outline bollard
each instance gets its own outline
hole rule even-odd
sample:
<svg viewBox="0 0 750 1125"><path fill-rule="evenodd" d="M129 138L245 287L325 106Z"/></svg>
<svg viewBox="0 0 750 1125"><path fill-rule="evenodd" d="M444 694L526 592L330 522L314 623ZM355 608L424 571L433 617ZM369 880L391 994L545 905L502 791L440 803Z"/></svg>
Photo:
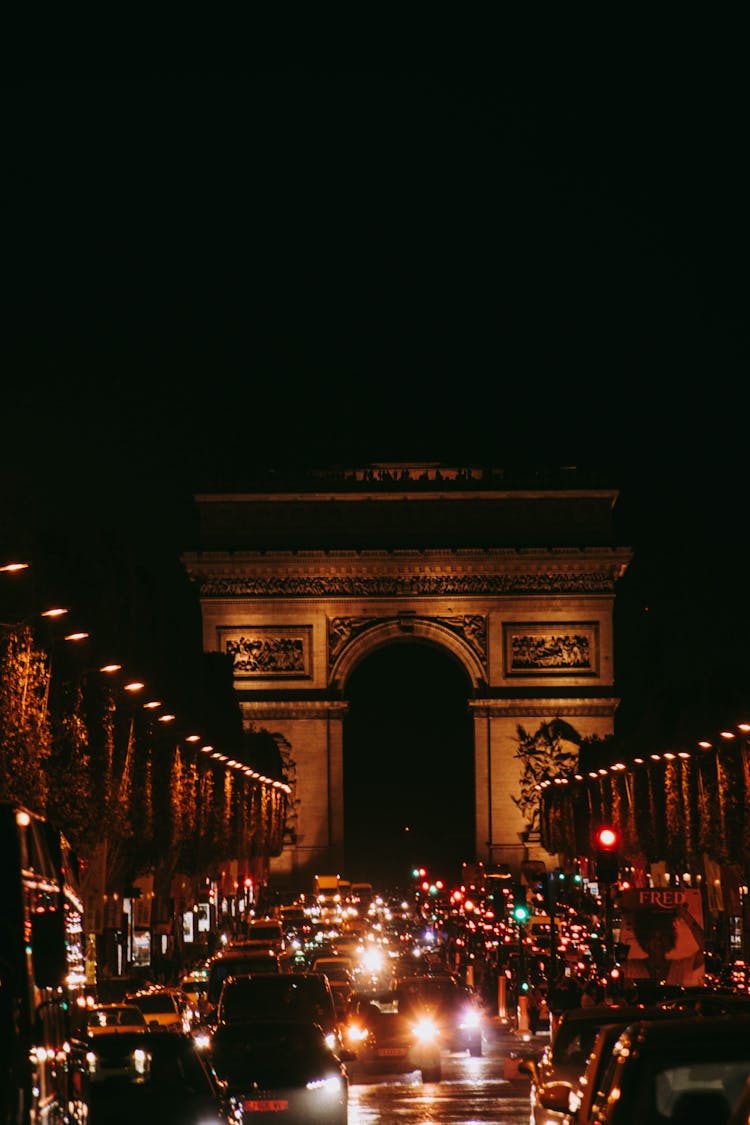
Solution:
<svg viewBox="0 0 750 1125"><path fill-rule="evenodd" d="M528 1002L528 997L525 995L520 995L518 999L517 1011L518 1015L518 1020L517 1027L518 1031L529 1031Z"/></svg>
<svg viewBox="0 0 750 1125"><path fill-rule="evenodd" d="M466 985L470 988L474 987L474 964L468 964L466 968Z"/></svg>
<svg viewBox="0 0 750 1125"><path fill-rule="evenodd" d="M498 1015L501 1020L507 1021L506 993L507 987L507 979L504 973L500 973L498 977Z"/></svg>

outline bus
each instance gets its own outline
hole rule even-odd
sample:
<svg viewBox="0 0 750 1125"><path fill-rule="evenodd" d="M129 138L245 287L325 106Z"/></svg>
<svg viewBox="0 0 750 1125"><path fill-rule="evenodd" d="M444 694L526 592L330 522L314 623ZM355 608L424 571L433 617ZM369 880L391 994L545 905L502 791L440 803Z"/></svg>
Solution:
<svg viewBox="0 0 750 1125"><path fill-rule="evenodd" d="M85 967L83 937L83 902L80 891L78 862L64 835L41 816L14 802L0 802L0 1050L0 1125L84 1125L88 1117L88 1091L84 1021Z"/></svg>

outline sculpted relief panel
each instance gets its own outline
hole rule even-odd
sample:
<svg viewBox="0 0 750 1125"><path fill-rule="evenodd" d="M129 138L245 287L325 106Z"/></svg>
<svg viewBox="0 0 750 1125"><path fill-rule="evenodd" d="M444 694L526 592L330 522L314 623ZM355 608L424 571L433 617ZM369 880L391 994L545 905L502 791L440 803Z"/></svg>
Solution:
<svg viewBox="0 0 750 1125"><path fill-rule="evenodd" d="M306 679L312 677L312 628L308 626L249 626L237 628L218 628L220 651L230 654L233 659L233 675L235 679L269 678Z"/></svg>
<svg viewBox="0 0 750 1125"><path fill-rule="evenodd" d="M599 670L599 640L597 623L557 622L548 624L540 623L505 623L504 631L505 674L509 676L540 675L597 675Z"/></svg>

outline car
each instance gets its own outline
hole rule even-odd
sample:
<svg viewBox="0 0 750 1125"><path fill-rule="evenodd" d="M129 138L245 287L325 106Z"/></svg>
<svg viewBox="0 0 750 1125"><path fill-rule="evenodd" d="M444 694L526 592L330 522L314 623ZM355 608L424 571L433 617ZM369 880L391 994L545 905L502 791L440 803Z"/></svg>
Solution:
<svg viewBox="0 0 750 1125"><path fill-rule="evenodd" d="M126 994L125 1003L138 1007L143 1014L149 1026L169 1031L190 1032L190 1009L188 1003L176 994L178 990L157 986Z"/></svg>
<svg viewBox="0 0 750 1125"><path fill-rule="evenodd" d="M227 948L215 954L209 959L206 969L207 976L205 998L202 1006L204 1018L210 1022L214 1015L225 979L231 975L276 975L287 971L286 960L273 951L253 949L248 950L240 948Z"/></svg>
<svg viewBox="0 0 750 1125"><path fill-rule="evenodd" d="M348 956L322 956L314 959L312 966L312 971L325 973L330 981L339 980L346 980L350 985L353 981L354 962Z"/></svg>
<svg viewBox="0 0 750 1125"><path fill-rule="evenodd" d="M147 1031L149 1026L141 1009L134 1004L122 1004L110 1003L96 1005L88 1010L86 1018L86 1033L89 1037L108 1032L122 1033L136 1031Z"/></svg>
<svg viewBox="0 0 750 1125"><path fill-rule="evenodd" d="M719 973L719 980L720 984L730 987L736 991L746 993L750 992L750 964L742 959L735 959L722 967Z"/></svg>
<svg viewBox="0 0 750 1125"><path fill-rule="evenodd" d="M292 1125L348 1125L349 1076L346 1065L352 1054L343 1048L340 1054L332 1051L320 1026L311 1020L260 1018L220 1024L214 1033L211 1059L213 1068L225 1089L227 1106L232 1121L277 1121Z"/></svg>
<svg viewBox="0 0 750 1125"><path fill-rule="evenodd" d="M179 986L182 993L186 996L194 1014L194 1018L198 1018L203 1011L205 1006L208 984L208 974L206 969L195 969L182 977Z"/></svg>
<svg viewBox="0 0 750 1125"><path fill-rule="evenodd" d="M313 963L311 971L324 974L327 978L333 993L336 1006L339 1013L343 1012L354 990L354 983L351 960L346 957L318 957Z"/></svg>
<svg viewBox="0 0 750 1125"><path fill-rule="evenodd" d="M450 1052L468 1051L472 1057L481 1057L483 1050L483 1010L473 990L462 984L448 972L424 975L395 977L392 983L392 990L399 993L401 1011L411 1007L416 1013L429 1013L439 1026L442 1046Z"/></svg>
<svg viewBox="0 0 750 1125"><path fill-rule="evenodd" d="M190 1125L224 1125L228 1120L222 1088L189 1036L145 1029L137 1031L104 1030L90 1041L87 1053L89 1092L89 1108L88 1125Z"/></svg>
<svg viewBox="0 0 750 1125"><path fill-rule="evenodd" d="M592 1111L597 1099L601 1099L603 1079L610 1061L615 1044L624 1031L622 1023L607 1024L598 1031L584 1072L569 1098L569 1120L572 1125L593 1125ZM657 1008L676 1016L701 1015L706 1016L730 1014L732 1010L732 1001L744 1001L744 1012L750 1011L747 997L740 997L714 994L711 990L695 988L695 993L702 991L705 995L695 997L692 1008L687 1000L667 1000L658 1004ZM650 1018L661 1018L649 1009L643 1013ZM555 1120L548 1115L547 1120Z"/></svg>
<svg viewBox="0 0 750 1125"><path fill-rule="evenodd" d="M568 1121L571 1095L579 1094L581 1082L598 1034L602 1028L615 1024L622 1028L650 1013L657 1019L676 1019L678 1015L666 1009L650 1008L640 1005L613 1005L603 1004L569 1009L563 1013L553 1036L538 1058L522 1057L518 1065L520 1072L530 1077L530 1104L532 1125L551 1125Z"/></svg>
<svg viewBox="0 0 750 1125"><path fill-rule="evenodd" d="M255 948L273 950L279 953L283 952L285 948L285 937L282 922L277 918L265 917L251 919L247 922L246 931L243 937L233 941L230 945L250 949Z"/></svg>
<svg viewBox="0 0 750 1125"><path fill-rule="evenodd" d="M576 1125L593 1125L594 1119L591 1115L596 1101L602 1094L602 1082L612 1056L614 1046L626 1026L621 1023L609 1024L599 1028L584 1071L581 1076L576 1087L569 1092L558 1090L561 1096L561 1105L569 1111L563 1118ZM671 1006L678 1001L667 1001L657 1006L666 1016L679 1014L679 1010ZM550 1109L553 1104L549 1099L544 1102L546 1111L544 1119L553 1122L556 1118ZM657 1018L661 1018L657 1012L649 1010L643 1013Z"/></svg>
<svg viewBox="0 0 750 1125"><path fill-rule="evenodd" d="M746 1083L738 1101L735 1105L727 1122L727 1125L750 1125L750 1078Z"/></svg>
<svg viewBox="0 0 750 1125"><path fill-rule="evenodd" d="M386 991L353 993L343 1020L342 1033L344 1043L355 1055L350 1067L352 1081L360 1081L383 1075L419 1072L423 1082L439 1082L442 1077L440 1030L436 1021L427 1013L416 1013L411 1005L402 1006L400 994L392 989Z"/></svg>
<svg viewBox="0 0 750 1125"><path fill-rule="evenodd" d="M629 1125L636 1121L644 1125L653 1122L672 1122L681 1125L725 1125L744 1092L750 1071L750 1015L722 1015L661 1020L641 1020L623 1029L612 1049L612 1055L592 1105L590 1120L601 1125Z"/></svg>
<svg viewBox="0 0 750 1125"><path fill-rule="evenodd" d="M545 1120L553 1122L559 1120L583 1125L590 1120L591 1109L595 1098L600 1094L601 1079L609 1063L614 1045L623 1031L623 1023L602 1025L597 1032L584 1070L576 1083L570 1088L567 1084L558 1086L556 1093L550 1093L547 1097L540 1091L539 1101L545 1108ZM559 1097L560 1111L555 1111L555 1097Z"/></svg>
<svg viewBox="0 0 750 1125"><path fill-rule="evenodd" d="M305 972L301 973L229 977L224 983L216 1014L216 1026L259 1019L306 1019L320 1025L330 1048L343 1048L339 1019L333 994L328 979L320 973Z"/></svg>
<svg viewBox="0 0 750 1125"><path fill-rule="evenodd" d="M668 1009L686 1016L694 1014L705 1016L739 1014L750 1014L750 996L746 993L736 993L731 990L722 988L701 988L697 986L685 989L684 994L678 997L659 1002L658 1007Z"/></svg>

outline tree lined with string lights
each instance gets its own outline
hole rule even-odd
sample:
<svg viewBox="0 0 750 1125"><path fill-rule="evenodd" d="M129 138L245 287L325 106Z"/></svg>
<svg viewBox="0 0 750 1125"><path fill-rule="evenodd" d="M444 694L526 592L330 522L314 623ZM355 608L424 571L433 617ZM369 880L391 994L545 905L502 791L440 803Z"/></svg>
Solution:
<svg viewBox="0 0 750 1125"><path fill-rule="evenodd" d="M0 799L18 802L52 820L63 831L86 864L104 850L107 889L121 894L142 874L151 873L167 898L174 873L203 877L233 858L266 860L281 853L289 789L283 781L280 759L274 777L230 769L225 763L184 747L158 720L119 697L114 687L96 676L66 678L63 669L53 669L49 651L26 623L0 631ZM232 753L236 765L251 764L254 748L267 757L268 732L241 733Z"/></svg>

